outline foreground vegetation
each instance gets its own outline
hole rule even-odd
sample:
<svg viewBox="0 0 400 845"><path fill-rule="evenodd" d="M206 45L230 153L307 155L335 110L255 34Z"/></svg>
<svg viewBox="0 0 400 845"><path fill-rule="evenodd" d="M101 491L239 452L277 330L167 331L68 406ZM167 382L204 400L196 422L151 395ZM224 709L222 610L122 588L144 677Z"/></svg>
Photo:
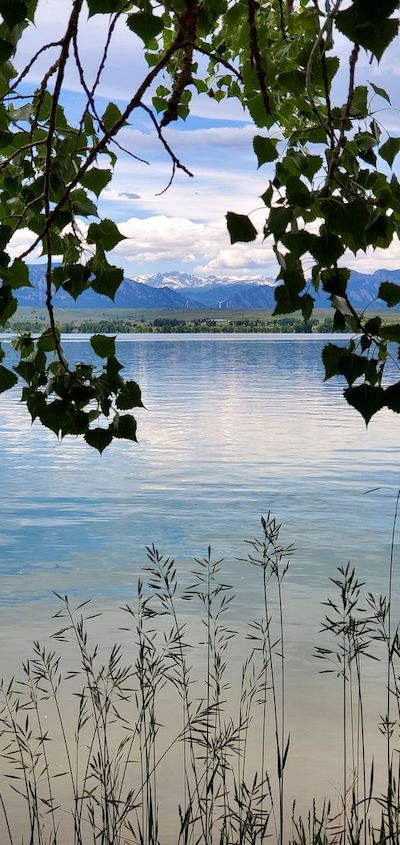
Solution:
<svg viewBox="0 0 400 845"><path fill-rule="evenodd" d="M293 549L281 542L281 526L269 515L261 521L261 536L249 541L246 562L260 580L260 616L249 623L247 634L248 653L238 677L239 694L229 698L229 655L234 636L229 620L234 594L223 578L222 561L214 561L210 549L203 560L196 560L191 586L180 589L174 560L163 557L154 547L149 548L145 581L139 581L135 606L126 604L124 629L135 645L135 658L126 664L121 646L113 645L106 660L88 638L87 621L95 616L85 604L74 608L66 597L59 596L61 626L53 638L76 645L77 663L66 671L59 655L35 642L32 658L24 662L22 679L2 682L0 715L2 771L0 797L4 842L42 845L99 843L106 845L177 843L252 843L270 842L321 845L398 843L400 834L398 737L400 716L400 637L391 617L393 544L387 597L367 595L350 564L340 569L333 581L336 597L328 599L324 644L315 650L325 670L335 672L342 690L343 724L341 805L334 812L328 802L301 818L285 787L286 765L290 754L285 695L285 636L283 587ZM366 757L365 692L366 663L373 657L382 661L382 706L380 722L386 770L384 786L376 786L373 765ZM199 616L203 636L197 632L191 644L188 625L180 618L183 601L197 604L194 620ZM256 759L250 750L255 739Z"/></svg>

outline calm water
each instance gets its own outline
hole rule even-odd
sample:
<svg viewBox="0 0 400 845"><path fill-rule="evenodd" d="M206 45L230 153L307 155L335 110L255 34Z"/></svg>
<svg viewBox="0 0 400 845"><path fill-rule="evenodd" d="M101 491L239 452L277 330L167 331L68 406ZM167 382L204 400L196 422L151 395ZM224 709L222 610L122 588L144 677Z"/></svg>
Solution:
<svg viewBox="0 0 400 845"><path fill-rule="evenodd" d="M386 560L395 493L400 483L398 460L399 419L389 412L372 421L367 431L361 418L343 402L340 383L324 382L320 353L324 341L319 338L260 336L151 337L147 336L120 339L119 352L128 376L139 380L147 410L139 412L139 445L116 443L100 457L83 443L68 438L62 442L36 424L32 427L18 396L8 393L0 397L1 506L2 520L0 535L1 601L3 605L27 604L48 597L51 587L84 597L123 598L142 561L144 545L153 542L182 561L205 550L208 543L226 558L231 577L241 578L233 558L243 553L243 540L257 532L259 516L270 509L285 526L287 538L295 542L298 554L289 579L299 587L321 589L336 566L350 559L378 584ZM69 356L77 360L91 355L84 340L68 342ZM252 587L247 583L240 588L244 607Z"/></svg>
<svg viewBox="0 0 400 845"><path fill-rule="evenodd" d="M255 574L237 560L245 554L244 540L257 534L260 515L270 510L284 525L286 539L297 547L285 587L288 669L297 692L297 712L301 759L301 739L307 731L307 688L312 687L319 702L318 667L311 653L324 612L319 603L330 593L329 577L350 559L372 591L385 591L394 503L399 485L399 418L389 412L383 413L366 428L361 418L343 401L340 383L324 383L320 353L325 339L307 336L134 336L119 339L119 356L126 366L125 373L140 383L146 409L138 414L139 445L115 443L100 457L83 443L67 438L63 443L37 425L32 426L15 393L0 396L1 509L0 550L2 625L0 633L3 657L8 666L26 652L27 643L51 629L46 619L55 609L54 589L80 600L91 597L105 611L133 597L138 573L145 562L144 546L153 542L165 553L175 555L183 578L188 579L193 557L204 554L208 544L225 559L224 572L239 594L233 621L243 626L256 605L260 587ZM87 340L69 337L67 348L71 359L91 358ZM324 729L322 713L317 711L312 730Z"/></svg>

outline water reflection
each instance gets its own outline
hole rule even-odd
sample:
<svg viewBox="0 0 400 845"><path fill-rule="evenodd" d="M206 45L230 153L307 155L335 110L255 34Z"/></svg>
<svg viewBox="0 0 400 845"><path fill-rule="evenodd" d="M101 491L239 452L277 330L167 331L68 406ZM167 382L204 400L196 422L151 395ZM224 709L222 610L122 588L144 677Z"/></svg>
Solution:
<svg viewBox="0 0 400 845"><path fill-rule="evenodd" d="M238 559L245 554L244 540L257 533L259 516L270 509L285 526L285 541L294 542L297 551L287 577L285 595L287 672L290 679L288 720L292 734L292 775L308 789L315 792L315 772L307 766L312 731L315 769L320 772L337 746L339 706L334 687L321 681L312 652L323 614L320 603L329 593L329 578L338 566L352 560L370 589L378 593L385 591L394 504L398 486L398 418L389 412L380 414L366 429L362 419L343 402L340 383L324 383L320 353L324 340L319 338L152 336L120 338L118 352L126 367L126 375L140 382L146 409L138 413L140 445L116 442L100 457L82 443L69 438L62 442L30 421L15 392L0 396L1 487L0 572L2 674L12 673L33 638L42 638L54 627L46 618L57 608L52 590L83 600L91 596L106 613L101 633L113 640L118 636L115 609L133 595L137 575L145 563L144 546L154 541L165 553L176 555L180 576L188 581L194 557L204 553L208 544L225 557L224 573L238 594L232 623L243 631L250 616L258 616L259 583ZM85 339L67 339L72 359L94 356ZM378 712L379 687L372 685L371 713ZM394 589L396 607L399 594L399 578L396 573ZM332 765L328 776L336 783L337 769Z"/></svg>

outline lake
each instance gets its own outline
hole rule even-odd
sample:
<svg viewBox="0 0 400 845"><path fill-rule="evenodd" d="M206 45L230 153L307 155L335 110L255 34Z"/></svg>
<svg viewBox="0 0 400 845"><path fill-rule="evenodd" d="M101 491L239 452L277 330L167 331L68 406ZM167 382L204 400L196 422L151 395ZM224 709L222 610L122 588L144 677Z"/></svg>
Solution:
<svg viewBox="0 0 400 845"><path fill-rule="evenodd" d="M399 483L399 417L384 411L366 427L362 419L344 402L340 381L323 382L321 351L327 337L304 335L206 335L124 335L118 338L117 354L125 366L125 375L140 382L145 409L137 413L139 445L116 441L101 457L83 443L68 437L62 442L30 420L15 391L0 396L1 520L0 538L2 674L12 673L32 640L44 637L55 628L49 617L58 609L53 590L78 602L90 598L105 613L102 632L113 630L116 607L134 597L138 575L146 564L145 547L153 542L164 553L175 557L182 583L190 583L193 558L205 555L209 544L216 556L224 558L223 575L237 592L230 623L244 632L248 619L257 616L260 588L256 571L239 560L247 555L246 539L259 535L260 516L270 511L283 524L282 537L296 548L284 586L288 688L295 700L287 706L292 735L297 741L292 757L295 774L302 770L302 789L315 791L316 777L338 739L333 717L337 705L334 678L323 688L313 650L325 611L321 604L331 592L336 567L351 561L372 593L386 592L393 515ZM65 344L71 360L96 360L85 338L69 336ZM373 714L383 688L370 669ZM335 789L341 765L333 763L323 790ZM312 741L315 763L307 767L305 756ZM398 596L399 576L395 572L394 593ZM184 607L190 621L191 606Z"/></svg>

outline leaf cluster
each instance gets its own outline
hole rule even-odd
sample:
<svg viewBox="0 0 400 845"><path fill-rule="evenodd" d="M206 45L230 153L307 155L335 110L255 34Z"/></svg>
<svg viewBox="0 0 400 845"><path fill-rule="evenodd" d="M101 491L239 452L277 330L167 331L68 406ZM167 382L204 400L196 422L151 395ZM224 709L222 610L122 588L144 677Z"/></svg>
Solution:
<svg viewBox="0 0 400 845"><path fill-rule="evenodd" d="M192 175L176 156L164 134L164 126L189 114L193 90L217 101L234 97L248 112L256 126L253 147L259 169L266 168L270 176L261 197L266 212L262 235L272 241L279 269L275 314L280 315L300 311L307 323L313 313L314 293L321 288L329 295L334 312L334 330L348 330L356 337L344 352L331 345L323 352L327 378L338 374L347 378L346 399L368 421L381 407L400 409L400 386L384 382L385 364L393 356L390 344L400 344L400 326L387 326L354 308L348 290L349 273L344 267L347 255L390 246L400 230L400 184L392 168L400 151L400 138L385 132L375 113L376 102L391 106L386 89L357 79L360 54L365 50L371 61L379 61L397 35L396 0L323 3L309 0L283 4L282 0L167 0L160 4L152 0L88 0L89 18L101 15L107 21L105 42L95 81L89 84L78 44L84 0L71 0L67 28L58 42L44 45L22 70L17 71L19 41L26 28L35 24L37 0L0 1L0 328L16 313L19 287L30 284L26 259L38 248L46 263L46 302L49 326L39 338L22 336L15 346L20 362L7 364L0 350L0 392L15 387L18 378L26 382L21 395L33 417L58 434L83 435L88 443L101 451L117 436L135 440L135 417L118 413L139 407L137 388L122 379L120 363L106 341L93 340L93 349L107 362L99 370L81 363L72 368L63 350L53 308L53 293L61 287L76 299L89 288L114 300L124 273L108 256L124 237L114 222L100 215L98 201L111 182L119 149L136 158L136 152L122 146L119 134L138 113L146 115L171 161L171 181L178 169ZM101 81L117 22L125 24L133 42L142 41L149 70L123 111L112 101L104 108ZM79 119L71 120L62 100L67 62L74 62L84 102ZM226 217L231 242L253 242L259 233L249 216L230 210ZM57 54L36 89L26 94L31 69L51 45ZM391 308L400 303L400 287L384 281L378 295ZM30 242L12 262L9 242L20 231L30 232ZM347 38L348 56L340 59L336 48L338 36ZM344 88L333 84L340 73L345 80L347 93L344 103L336 93Z"/></svg>

